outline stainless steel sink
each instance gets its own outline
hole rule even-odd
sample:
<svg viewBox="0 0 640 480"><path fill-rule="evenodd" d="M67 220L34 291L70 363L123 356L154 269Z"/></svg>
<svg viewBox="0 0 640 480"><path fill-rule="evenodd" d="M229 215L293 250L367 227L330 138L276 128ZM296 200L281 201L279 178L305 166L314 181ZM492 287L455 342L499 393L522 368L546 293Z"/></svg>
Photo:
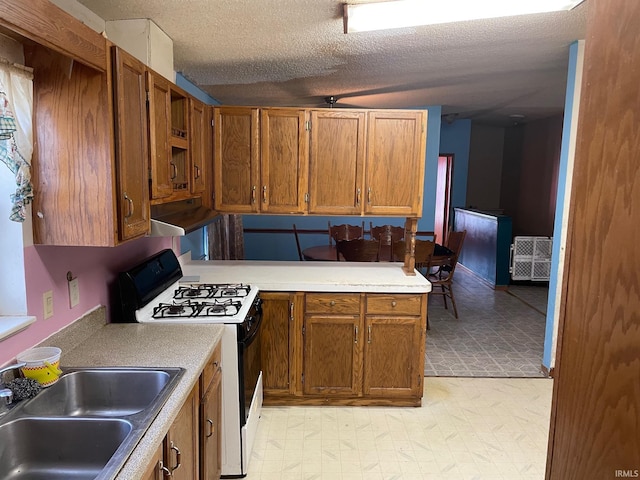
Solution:
<svg viewBox="0 0 640 480"><path fill-rule="evenodd" d="M18 418L0 426L0 479L46 479L50 480L61 479L95 479L132 430L132 424L126 420L110 419Z"/></svg>
<svg viewBox="0 0 640 480"><path fill-rule="evenodd" d="M184 373L182 368L115 368L68 368L57 383L40 392L35 398L14 404L12 409L0 419L0 479L54 480L59 479L113 479L151 424Z"/></svg>
<svg viewBox="0 0 640 480"><path fill-rule="evenodd" d="M25 406L25 412L35 415L95 416L118 417L136 414L149 406L168 383L171 378L170 374L165 371L142 369L91 369L71 372L61 377L59 381L41 393Z"/></svg>

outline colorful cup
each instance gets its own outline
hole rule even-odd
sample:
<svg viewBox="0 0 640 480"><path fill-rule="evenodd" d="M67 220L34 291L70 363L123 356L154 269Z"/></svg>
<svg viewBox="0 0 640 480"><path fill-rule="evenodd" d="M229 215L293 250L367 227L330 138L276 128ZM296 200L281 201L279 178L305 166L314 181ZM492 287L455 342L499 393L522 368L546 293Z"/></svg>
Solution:
<svg viewBox="0 0 640 480"><path fill-rule="evenodd" d="M57 382L62 372L59 368L60 361L61 349L54 347L36 347L23 352L16 356L17 361L26 363L26 365L20 369L25 377L38 381L43 387L47 387Z"/></svg>

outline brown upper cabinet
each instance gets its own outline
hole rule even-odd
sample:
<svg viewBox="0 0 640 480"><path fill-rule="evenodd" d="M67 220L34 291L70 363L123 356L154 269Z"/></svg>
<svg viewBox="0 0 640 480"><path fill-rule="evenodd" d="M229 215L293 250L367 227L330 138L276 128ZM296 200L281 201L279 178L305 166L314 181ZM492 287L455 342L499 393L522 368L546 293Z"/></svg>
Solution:
<svg viewBox="0 0 640 480"><path fill-rule="evenodd" d="M421 216L425 165L426 135L426 111L373 110L368 112L367 139L367 150L364 212L373 215Z"/></svg>
<svg viewBox="0 0 640 480"><path fill-rule="evenodd" d="M213 162L211 143L212 130L209 107L191 96L159 74L147 68L147 88L149 100L149 119L151 204L157 204L199 196L203 197L203 203L207 203L211 194L210 178Z"/></svg>
<svg viewBox="0 0 640 480"><path fill-rule="evenodd" d="M243 107L215 107L214 112L214 175L215 209L219 211L238 213L251 213L258 212L259 156L259 108Z"/></svg>
<svg viewBox="0 0 640 480"><path fill-rule="evenodd" d="M309 194L309 213L320 214L358 215L362 213L362 198L364 175L366 116L365 111L356 111L325 109L325 110L311 110L311 132Z"/></svg>
<svg viewBox="0 0 640 480"><path fill-rule="evenodd" d="M305 196L307 192L308 160L308 153L307 114L304 109L272 108L261 109L260 124L260 142L261 150L260 173L260 211L267 213L305 213Z"/></svg>
<svg viewBox="0 0 640 480"><path fill-rule="evenodd" d="M171 91L170 82L160 75L147 70L147 89L149 97L148 109L149 113L149 126L151 193L151 200L169 197L173 194L172 178L170 141L171 127Z"/></svg>
<svg viewBox="0 0 640 480"><path fill-rule="evenodd" d="M117 205L121 240L127 240L141 236L150 231L150 209L149 204L147 162L148 155L145 65L118 47L113 47L115 112L116 168Z"/></svg>
<svg viewBox="0 0 640 480"><path fill-rule="evenodd" d="M421 216L422 208L426 139L426 111L412 110L372 110L218 107L216 113L214 165L216 173L216 210L235 213L252 213L364 215Z"/></svg>
<svg viewBox="0 0 640 480"><path fill-rule="evenodd" d="M211 137L213 133L207 110L208 108L204 103L194 98L190 98L189 103L190 119L189 123L190 127L190 148L191 166L190 189L192 194L201 195L207 195L210 189L208 178L210 174L210 169L209 165L213 166L212 160L213 160L212 154L208 150L210 143L206 137Z"/></svg>
<svg viewBox="0 0 640 480"><path fill-rule="evenodd" d="M146 125L147 119L144 66L119 48L111 47L112 61L110 69L105 72L93 69L40 45L25 46L25 62L34 68L34 152L32 167L35 194L34 203L34 243L52 245L113 246L130 239L145 235L149 230L149 218L147 158L148 152ZM106 41L98 35L95 42Z"/></svg>

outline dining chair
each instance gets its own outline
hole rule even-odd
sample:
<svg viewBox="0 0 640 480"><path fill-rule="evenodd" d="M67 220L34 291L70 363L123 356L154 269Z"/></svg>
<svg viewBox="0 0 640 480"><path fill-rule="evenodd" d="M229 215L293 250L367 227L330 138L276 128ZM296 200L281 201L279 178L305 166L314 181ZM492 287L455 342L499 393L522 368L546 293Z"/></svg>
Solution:
<svg viewBox="0 0 640 480"><path fill-rule="evenodd" d="M458 260L458 255L454 254L450 258L448 263L439 268L437 272L427 276L432 285L432 290L429 295L442 295L445 309L448 309L447 298L450 298L453 308L455 317L457 320L458 316L453 289L453 279ZM435 290L438 286L441 290Z"/></svg>
<svg viewBox="0 0 640 480"><path fill-rule="evenodd" d="M377 240L358 238L360 239L346 240L338 240L336 246L338 258L341 254L346 261L367 262L373 262L378 261L379 243Z"/></svg>
<svg viewBox="0 0 640 480"><path fill-rule="evenodd" d="M351 240L360 238L364 238L364 220L361 226L357 225L342 224L340 225L331 225L330 220L328 223L329 241L330 246L334 240L336 243L341 240Z"/></svg>
<svg viewBox="0 0 640 480"><path fill-rule="evenodd" d="M415 250L414 254L415 262L415 268L426 277L429 270L435 246L435 242L427 240L423 240L415 239ZM393 255L394 261L404 261L406 246L406 242L403 240L393 242Z"/></svg>
<svg viewBox="0 0 640 480"><path fill-rule="evenodd" d="M405 232L404 228L390 225L383 225L374 227L370 221L370 233L372 239L379 240L380 246L379 261L393 261L393 252L392 247L395 242L404 239Z"/></svg>
<svg viewBox="0 0 640 480"><path fill-rule="evenodd" d="M466 236L466 230L461 231L453 231L449 232L446 242L444 246L448 248L457 254L459 254Z"/></svg>
<svg viewBox="0 0 640 480"><path fill-rule="evenodd" d="M299 260L303 262L304 258L300 244L298 232L295 224L293 224L293 228L296 244Z"/></svg>

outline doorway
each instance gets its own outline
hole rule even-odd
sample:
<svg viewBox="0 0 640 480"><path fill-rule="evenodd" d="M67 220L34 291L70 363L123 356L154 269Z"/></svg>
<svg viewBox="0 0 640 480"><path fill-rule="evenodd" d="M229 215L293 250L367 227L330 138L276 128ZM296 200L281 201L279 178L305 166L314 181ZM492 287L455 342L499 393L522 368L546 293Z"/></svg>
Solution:
<svg viewBox="0 0 640 480"><path fill-rule="evenodd" d="M438 158L437 173L436 198L435 203L434 231L436 241L441 244L446 244L447 234L450 229L451 213L451 208L450 204L451 200L454 154L440 154Z"/></svg>

